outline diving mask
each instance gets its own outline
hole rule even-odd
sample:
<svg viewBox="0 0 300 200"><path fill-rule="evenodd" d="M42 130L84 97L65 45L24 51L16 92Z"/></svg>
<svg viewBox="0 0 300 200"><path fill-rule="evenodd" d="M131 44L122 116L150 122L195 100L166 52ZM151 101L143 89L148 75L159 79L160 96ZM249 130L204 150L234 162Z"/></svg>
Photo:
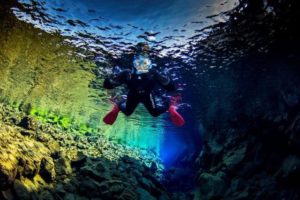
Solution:
<svg viewBox="0 0 300 200"><path fill-rule="evenodd" d="M151 61L148 57L141 55L134 57L134 59L133 64L136 70L137 75L138 74L150 72L148 71L151 69L152 65Z"/></svg>

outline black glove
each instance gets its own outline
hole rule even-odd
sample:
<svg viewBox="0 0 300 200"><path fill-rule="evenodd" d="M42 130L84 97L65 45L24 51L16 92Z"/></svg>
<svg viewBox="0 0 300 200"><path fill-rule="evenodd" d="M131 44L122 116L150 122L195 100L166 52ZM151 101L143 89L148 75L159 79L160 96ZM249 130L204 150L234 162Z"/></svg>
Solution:
<svg viewBox="0 0 300 200"><path fill-rule="evenodd" d="M127 69L125 70L124 70L121 72L122 74L123 81L127 80L127 81L131 79L132 74L131 70Z"/></svg>
<svg viewBox="0 0 300 200"><path fill-rule="evenodd" d="M121 72L117 74L113 74L109 76L109 77L104 80L104 88L111 89L122 84L131 79L131 71L129 70L125 70L121 71Z"/></svg>
<svg viewBox="0 0 300 200"><path fill-rule="evenodd" d="M159 81L162 85L168 85L170 81L170 80L167 76L163 75L162 75L156 70L152 68L149 70L149 73L153 75L155 79Z"/></svg>
<svg viewBox="0 0 300 200"><path fill-rule="evenodd" d="M149 74L150 73L154 75L158 73L156 69L152 68L150 68L149 70Z"/></svg>

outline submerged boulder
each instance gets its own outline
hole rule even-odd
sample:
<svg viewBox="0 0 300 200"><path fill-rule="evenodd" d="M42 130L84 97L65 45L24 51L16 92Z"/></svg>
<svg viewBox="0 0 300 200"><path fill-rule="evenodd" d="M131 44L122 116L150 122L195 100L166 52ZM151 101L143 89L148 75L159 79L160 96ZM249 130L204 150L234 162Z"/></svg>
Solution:
<svg viewBox="0 0 300 200"><path fill-rule="evenodd" d="M246 146L247 145L243 144L231 150L227 151L224 153L223 162L227 167L232 168L239 164L241 162L242 162L246 154Z"/></svg>
<svg viewBox="0 0 300 200"><path fill-rule="evenodd" d="M278 175L276 176L279 178L286 184L291 185L297 185L300 178L300 160L299 156L295 155L290 155L283 161Z"/></svg>
<svg viewBox="0 0 300 200"><path fill-rule="evenodd" d="M54 181L56 173L55 171L54 164L53 160L48 160L50 159L43 158L41 161L40 172L39 172L42 177L46 182L50 182Z"/></svg>
<svg viewBox="0 0 300 200"><path fill-rule="evenodd" d="M33 118L29 116L25 116L27 117L24 117L21 121L19 125L25 128L25 129L32 130L36 130L37 126L37 121Z"/></svg>
<svg viewBox="0 0 300 200"><path fill-rule="evenodd" d="M220 174L216 174L202 173L199 178L198 180L200 195L201 195L201 199L210 199L219 198L223 195L227 188L226 182L222 179Z"/></svg>
<svg viewBox="0 0 300 200"><path fill-rule="evenodd" d="M31 193L33 193L36 189L33 183L29 180L19 181L21 180L17 180L15 181L14 182L14 187L13 187L16 194L18 198L26 200L30 200L32 197L31 198Z"/></svg>
<svg viewBox="0 0 300 200"><path fill-rule="evenodd" d="M46 182L52 182L55 177L54 164L52 159L50 156L50 151L43 144L36 141L28 137L23 136L16 128L2 124L0 124L0 190L3 191L9 188L13 188L16 193L20 199L31 199L29 193L37 192L37 188L42 187L47 185Z"/></svg>

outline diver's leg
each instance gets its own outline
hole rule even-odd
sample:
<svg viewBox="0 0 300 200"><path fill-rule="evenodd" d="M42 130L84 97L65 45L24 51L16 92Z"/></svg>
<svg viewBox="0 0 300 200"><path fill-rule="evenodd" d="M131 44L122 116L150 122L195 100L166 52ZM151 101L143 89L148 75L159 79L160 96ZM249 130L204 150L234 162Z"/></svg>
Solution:
<svg viewBox="0 0 300 200"><path fill-rule="evenodd" d="M144 105L149 112L152 116L156 117L160 115L168 110L168 107L166 106L158 106L155 99L154 95L151 92L149 95L145 95L143 98L143 101L142 101Z"/></svg>
<svg viewBox="0 0 300 200"><path fill-rule="evenodd" d="M118 116L118 114L121 110L126 116L130 116L133 112L137 106L139 102L139 100L138 96L133 94L134 93L129 92L127 96L127 100L118 102L117 103L112 101L113 105L114 104L113 108L103 119L103 121L107 124L112 125L116 120Z"/></svg>
<svg viewBox="0 0 300 200"><path fill-rule="evenodd" d="M120 103L119 107L123 113L127 116L130 116L134 111L140 101L139 97L133 93L129 92L127 96L127 100L121 104Z"/></svg>

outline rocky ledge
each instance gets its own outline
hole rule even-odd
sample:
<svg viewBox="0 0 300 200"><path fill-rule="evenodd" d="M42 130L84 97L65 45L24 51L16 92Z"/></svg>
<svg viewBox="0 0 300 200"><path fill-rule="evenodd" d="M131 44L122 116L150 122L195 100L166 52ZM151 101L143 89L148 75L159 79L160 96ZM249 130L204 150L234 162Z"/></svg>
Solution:
<svg viewBox="0 0 300 200"><path fill-rule="evenodd" d="M83 136L67 133L53 126L38 124L40 123L29 116L23 115L14 109L5 107L1 104L0 121L0 199L20 199L24 200L29 199L65 199L69 200L76 199L121 199L125 200L144 199L152 200L159 199L176 199L174 196L170 195L159 181L162 168L159 161L155 156L148 152L141 153L140 151L134 149L130 149L124 146L112 143L100 136Z"/></svg>

